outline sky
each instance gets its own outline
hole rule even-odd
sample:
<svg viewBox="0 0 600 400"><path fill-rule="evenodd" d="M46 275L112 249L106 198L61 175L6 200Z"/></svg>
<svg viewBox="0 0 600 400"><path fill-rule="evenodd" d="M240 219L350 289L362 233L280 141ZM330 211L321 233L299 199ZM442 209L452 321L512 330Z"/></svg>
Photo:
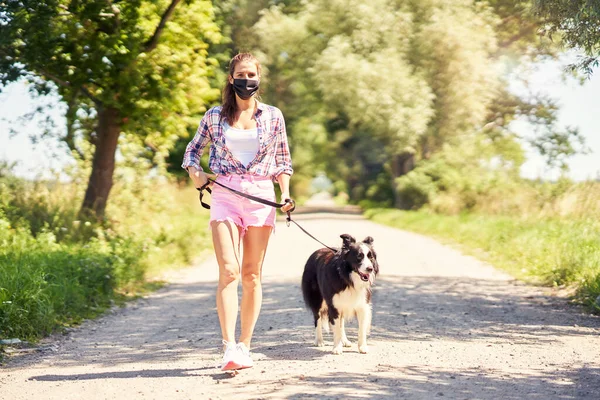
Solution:
<svg viewBox="0 0 600 400"><path fill-rule="evenodd" d="M547 61L539 63L527 70L522 72L529 80L529 90L536 93L547 94L557 101L560 108L558 114L558 125L562 130L566 127L577 127L580 133L585 139L585 144L589 151L588 154L582 154L572 157L568 163L571 171L567 174L573 179L578 181L600 178L600 69L584 80L577 79L564 73L565 67L576 58L576 53L565 56L561 61ZM559 175L558 171L549 170L546 166L543 158L525 144L527 162L521 167L521 175L530 178L556 179ZM519 121L513 125L513 130L524 136L530 135L532 128L526 123ZM513 82L510 89L518 94L524 92L525 88L517 82Z"/></svg>
<svg viewBox="0 0 600 400"><path fill-rule="evenodd" d="M29 178L54 176L53 171L60 171L65 165L71 162L66 147L55 140L42 140L36 145L32 145L30 136L39 136L41 131L39 124L42 119L48 116L54 120L58 126L64 126L64 107L53 96L43 99L32 97L28 92L26 83L14 83L4 89L0 95L0 161L18 162L14 170L17 175ZM544 61L527 70L518 73L528 76L530 83L529 90L547 94L559 101L560 108L558 122L561 127L578 127L590 151L588 155L577 155L569 161L570 171L567 175L577 181L600 178L600 70L584 81L583 85L575 78L564 78L563 70L568 61ZM525 145L527 161L521 169L521 176L529 178L556 179L558 172L549 170L541 157ZM18 122L19 117L24 115L40 104L51 104L49 112L42 117L24 122ZM517 122L514 126L514 130L526 137L532 129L527 123ZM518 93L526 89L516 81L510 88ZM9 133L11 127L17 132L14 136Z"/></svg>
<svg viewBox="0 0 600 400"><path fill-rule="evenodd" d="M66 146L55 139L39 140L42 130L40 125L46 117L50 117L59 126L64 126L64 116L65 108L61 105L56 97L49 96L45 98L35 97L28 92L28 86L24 83L13 83L2 90L0 94L0 161L17 162L14 172L19 176L30 178L36 178L37 176L50 177L54 176L55 172L59 172L68 164L72 162ZM20 120L38 106L50 104L51 108L45 113L33 119L22 121ZM34 146L30 137L37 137L38 141ZM16 133L12 134L11 127Z"/></svg>

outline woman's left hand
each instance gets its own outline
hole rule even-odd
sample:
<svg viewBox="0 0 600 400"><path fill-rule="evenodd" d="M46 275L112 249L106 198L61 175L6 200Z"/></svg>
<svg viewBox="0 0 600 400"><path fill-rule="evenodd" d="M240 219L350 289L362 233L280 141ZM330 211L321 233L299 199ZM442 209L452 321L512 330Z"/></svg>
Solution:
<svg viewBox="0 0 600 400"><path fill-rule="evenodd" d="M292 211L295 206L295 205L291 199L289 193L283 193L281 197L281 203L286 203L285 205L281 207L281 211L284 212Z"/></svg>

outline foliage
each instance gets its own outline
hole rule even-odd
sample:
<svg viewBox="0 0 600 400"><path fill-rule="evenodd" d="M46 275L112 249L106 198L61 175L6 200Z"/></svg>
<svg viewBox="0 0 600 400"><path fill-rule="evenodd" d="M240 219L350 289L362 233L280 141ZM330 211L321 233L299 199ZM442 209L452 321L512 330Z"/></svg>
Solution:
<svg viewBox="0 0 600 400"><path fill-rule="evenodd" d="M145 146L139 156L149 158L160 167L168 149L177 136L185 134L190 124L197 125L197 115L205 109L205 104L219 95L211 82L219 63L208 54L209 43L219 43L222 38L214 19L211 1L195 0L179 5L180 0L110 2L95 0L76 2L63 0L41 1L25 1L4 0L0 17L0 78L2 85L21 79L28 79L37 93L42 94L55 90L66 105L67 130L61 138L79 158L87 159L98 148L97 160L114 158L115 148L94 147L107 137L106 127L116 127L117 132L138 140ZM110 185L111 177L104 172L105 185ZM113 171L95 163L94 168Z"/></svg>
<svg viewBox="0 0 600 400"><path fill-rule="evenodd" d="M581 49L585 54L573 67L581 70L589 75L600 65L600 2L587 0L534 0L535 12L543 18L544 22L542 32L550 37L558 36L563 44L570 48Z"/></svg>
<svg viewBox="0 0 600 400"><path fill-rule="evenodd" d="M33 339L51 333L59 325L67 325L95 315L110 304L117 282L128 285L139 283L118 274L125 270L133 271L136 265L129 265L125 269L122 264L127 261L116 254L112 254L104 249L101 243L93 241L84 246L80 245L59 245L51 232L40 233L35 239L26 229L12 227L6 218L0 217L0 242L2 243L0 255L0 337L11 338ZM125 250L134 254L140 249L130 248Z"/></svg>
<svg viewBox="0 0 600 400"><path fill-rule="evenodd" d="M141 0L115 4L102 1L66 2L54 1L28 1L25 8L17 1L6 1L0 31L4 55L0 68L3 85L23 77L33 79L37 92L47 93L53 81L57 86L59 94L76 114L69 121L69 125L82 124L79 131L89 140L90 133L83 128L85 117L92 117L98 104L115 106L123 112L123 129L146 137L149 143L161 144L157 133L165 130L173 136L181 126L185 127L186 117L201 110L205 99L215 95L207 78L214 61L207 57L208 42L218 42L221 36L212 20L212 10L208 1L195 1L175 10L171 20L161 32L155 29L168 5L167 1L146 2ZM162 33L157 44L151 39L157 33ZM195 96L188 94L191 87L195 89Z"/></svg>
<svg viewBox="0 0 600 400"><path fill-rule="evenodd" d="M114 303L145 290L148 281L159 275L163 269L188 265L211 245L207 238L207 213L200 213L196 192L190 188L178 189L171 184L156 178L142 177L139 169L121 166L116 174L120 183L116 185L110 212L114 217L110 222L100 225L78 220L74 200L82 194L76 176L72 184L60 184L49 182L28 182L6 173L0 180L0 337L7 338L36 339L62 327L96 315Z"/></svg>
<svg viewBox="0 0 600 400"><path fill-rule="evenodd" d="M519 175L519 170L524 157L523 150L518 146L506 145L503 152L498 152L499 146L481 138L477 141L460 143L460 148L448 145L429 160L423 160L417 164L414 170L397 179L400 194L410 209L418 209L423 208L443 214L456 214L471 211L503 215L529 215L541 213L546 216L569 215L580 217L600 216L600 204L594 196L600 196L600 186L594 182L576 184L566 178L562 178L555 182L540 182L523 180Z"/></svg>
<svg viewBox="0 0 600 400"><path fill-rule="evenodd" d="M541 58L557 56L560 50L549 38L539 34L540 29L544 24L543 18L534 12L534 6L531 0L474 0L478 2L485 3L491 7L497 17L495 27L495 31L498 41L496 57L512 64L524 61L535 61Z"/></svg>
<svg viewBox="0 0 600 400"><path fill-rule="evenodd" d="M258 39L253 27L255 23L259 20L263 11L274 5L284 13L293 13L299 11L301 7L302 0L222 0L224 1L214 2L215 12L217 17L217 21L223 34L227 39L226 47L230 49L230 54L236 54L240 52L245 52L256 47ZM229 61L227 58L222 61Z"/></svg>
<svg viewBox="0 0 600 400"><path fill-rule="evenodd" d="M352 201L375 200L368 193L386 193L399 195L396 178L407 171L397 171L394 165L400 155L412 154L417 161L430 159L449 146L462 153L463 142L489 141L488 150L494 149L494 156L504 159L507 152L514 153L510 161L519 164L524 160L518 136L510 130L510 122L520 116L545 115L532 121L541 128L532 142L555 165L564 166L566 158L578 151L576 130L559 131L555 125L556 107L538 97L520 98L509 92L504 67L556 53L556 47L536 34L540 21L527 1L402 1L381 0L367 3L350 0L312 1L291 13L286 7L271 7L254 26L258 52L264 61L271 89L264 94L268 100L281 106L285 114L291 116L292 152L294 141L311 145L313 157L302 161L319 166L323 164L334 181L343 181ZM322 124L327 134L327 143L312 142L311 133L324 131L316 124ZM482 158L476 153L470 153L480 162L487 163L492 156L487 154ZM373 159L377 159L378 167L359 165ZM362 174L366 170L379 172Z"/></svg>
<svg viewBox="0 0 600 400"><path fill-rule="evenodd" d="M511 142L507 144L494 143L482 135L469 140L462 140L456 145L447 144L430 159L420 161L412 171L397 179L399 194L410 209L418 209L424 206L428 206L434 210L447 213L455 213L475 208L480 200L487 194L497 189L504 190L515 182L519 180L519 169L524 158L522 149Z"/></svg>
<svg viewBox="0 0 600 400"><path fill-rule="evenodd" d="M432 177L424 173L419 173L419 171L414 170L399 178L398 179L398 193L401 198L403 204L405 204L407 209L418 209L431 202L438 192L438 189Z"/></svg>

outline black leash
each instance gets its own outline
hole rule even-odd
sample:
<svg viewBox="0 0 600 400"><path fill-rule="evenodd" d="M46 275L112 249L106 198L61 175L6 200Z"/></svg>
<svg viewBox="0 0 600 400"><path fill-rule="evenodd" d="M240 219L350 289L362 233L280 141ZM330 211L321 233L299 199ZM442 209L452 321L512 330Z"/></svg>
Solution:
<svg viewBox="0 0 600 400"><path fill-rule="evenodd" d="M288 213L295 210L295 202L290 199L286 199L285 203L276 203L268 200L244 193L229 187L220 183L215 180L208 178L208 181L201 188L197 188L200 192L199 196L201 205L206 209L210 209L210 205L203 202L203 191L206 190L210 193L213 191L207 186L212 182L242 197L276 208L280 208L290 202L294 205Z"/></svg>
<svg viewBox="0 0 600 400"><path fill-rule="evenodd" d="M208 185L212 182L240 196L257 202L266 205L276 208L281 208L288 203L292 203L292 208L287 211L286 224L289 228L291 221L306 234L313 239L332 251L336 252L336 249L326 245L317 239L291 218L291 213L296 209L295 201L291 199L285 199L285 203L278 203L274 202L248 194L239 191L229 187L209 178L207 182L202 187L198 188L201 206L209 210L211 206L203 201L203 192L205 190L212 194L212 190Z"/></svg>
<svg viewBox="0 0 600 400"><path fill-rule="evenodd" d="M288 215L286 219L286 224L289 228L291 222L292 222L306 234L313 239L322 245L331 250L335 253L336 251L337 253L337 249L328 246L320 241L308 232L301 226L295 221L291 219L291 216L289 210L287 213Z"/></svg>

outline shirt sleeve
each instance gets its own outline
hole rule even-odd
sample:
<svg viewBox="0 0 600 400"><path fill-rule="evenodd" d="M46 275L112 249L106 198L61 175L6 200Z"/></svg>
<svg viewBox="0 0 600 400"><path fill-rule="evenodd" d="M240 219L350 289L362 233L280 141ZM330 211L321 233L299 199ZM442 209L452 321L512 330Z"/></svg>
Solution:
<svg viewBox="0 0 600 400"><path fill-rule="evenodd" d="M198 169L203 170L199 163L204 149L210 140L211 137L210 132L210 112L206 112L201 121L194 137L188 144L185 151L182 164L182 168L186 169L192 165Z"/></svg>
<svg viewBox="0 0 600 400"><path fill-rule="evenodd" d="M275 157L276 163L276 169L273 177L277 178L281 173L292 175L293 171L286 129L284 118L280 110L278 110L277 127L277 140L278 140Z"/></svg>

